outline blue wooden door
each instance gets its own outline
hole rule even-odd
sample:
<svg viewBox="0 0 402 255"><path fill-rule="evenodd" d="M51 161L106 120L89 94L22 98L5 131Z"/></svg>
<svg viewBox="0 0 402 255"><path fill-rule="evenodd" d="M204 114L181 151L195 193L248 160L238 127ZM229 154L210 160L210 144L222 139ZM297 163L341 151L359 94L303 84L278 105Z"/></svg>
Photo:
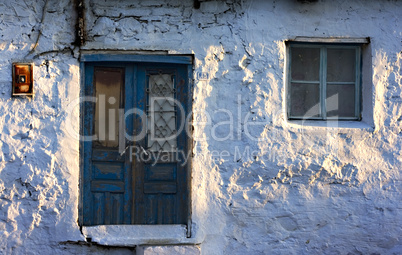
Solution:
<svg viewBox="0 0 402 255"><path fill-rule="evenodd" d="M87 138L83 146L84 155L83 160L84 169L83 174L83 225L126 224L131 223L131 206L132 200L131 173L132 167L128 160L129 156L124 149L128 144L125 138L125 132L131 132L133 127L129 120L124 118L124 113L132 107L133 85L132 68L125 66L118 67L114 66L87 64L85 68L85 95L88 97L84 105L84 134Z"/></svg>
<svg viewBox="0 0 402 255"><path fill-rule="evenodd" d="M185 123L188 112L188 80L187 67L183 65L142 65L138 67L137 78L137 99L138 105L146 114L147 125L136 125L136 128L146 128L146 138L133 144L141 148L146 148L146 155L140 154L144 157L134 157L138 160L134 164L134 220L135 224L187 224L188 206L187 160L189 151L187 143L187 136Z"/></svg>
<svg viewBox="0 0 402 255"><path fill-rule="evenodd" d="M188 154L187 135L183 127L188 111L188 72L187 65L172 64L120 63L86 63L85 68L85 93L86 99L83 108L83 134L87 139L82 143L83 181L83 225L134 224L186 224L188 216L188 193L187 164Z"/></svg>

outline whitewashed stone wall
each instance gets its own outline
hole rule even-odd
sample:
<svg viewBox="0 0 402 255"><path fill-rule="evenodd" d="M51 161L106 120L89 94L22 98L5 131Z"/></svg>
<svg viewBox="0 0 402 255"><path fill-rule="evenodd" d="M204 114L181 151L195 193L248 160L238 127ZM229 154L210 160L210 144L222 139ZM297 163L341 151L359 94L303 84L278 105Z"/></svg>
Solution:
<svg viewBox="0 0 402 255"><path fill-rule="evenodd" d="M217 254L400 254L402 250L401 230L402 224L401 206L402 84L402 1L320 1L315 2L238 0L201 2L200 9L193 9L193 1L144 0L85 1L86 43L80 48L74 46L76 12L71 0L12 0L0 2L0 253L9 254L135 254L133 247L110 247L86 243L77 223L79 196L79 142L70 136L72 123L74 131L79 129L79 110L67 111L69 104L79 97L80 81L79 58L81 50L122 50L179 54L194 54L194 93L195 123L192 187L193 234L190 245L165 246L163 242L155 245L137 247L137 253L146 254L192 253ZM286 96L284 83L286 54L284 41L297 36L324 37L370 37L371 41L363 55L364 123L342 124L336 128L297 124L286 121L284 114ZM28 59L34 62L35 98L11 98L11 62ZM208 79L198 79L197 73L208 73ZM233 130L221 121L234 122ZM260 125L247 125L252 122Z"/></svg>

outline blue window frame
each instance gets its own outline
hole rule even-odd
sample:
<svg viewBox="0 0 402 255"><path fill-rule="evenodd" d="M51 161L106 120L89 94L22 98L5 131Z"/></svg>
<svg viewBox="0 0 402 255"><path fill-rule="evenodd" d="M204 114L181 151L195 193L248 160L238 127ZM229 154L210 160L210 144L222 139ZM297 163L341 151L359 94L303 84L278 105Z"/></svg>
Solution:
<svg viewBox="0 0 402 255"><path fill-rule="evenodd" d="M94 55L83 55L81 59L82 82L81 127L82 140L80 145L81 163L81 185L80 224L85 226L119 224L186 224L190 218L190 160L188 156L191 151L191 143L185 128L187 116L191 111L192 57L188 56Z"/></svg>
<svg viewBox="0 0 402 255"><path fill-rule="evenodd" d="M323 44L292 42L288 45L289 50L288 63L287 107L288 119L294 119L327 120L360 120L361 114L361 46L352 44Z"/></svg>

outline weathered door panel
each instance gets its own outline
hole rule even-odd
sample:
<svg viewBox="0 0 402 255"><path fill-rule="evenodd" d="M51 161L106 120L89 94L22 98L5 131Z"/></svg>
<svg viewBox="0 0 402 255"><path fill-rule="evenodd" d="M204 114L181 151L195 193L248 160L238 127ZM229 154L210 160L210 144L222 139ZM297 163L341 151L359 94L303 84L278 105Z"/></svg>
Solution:
<svg viewBox="0 0 402 255"><path fill-rule="evenodd" d="M85 118L85 125L89 125L90 134L95 136L89 141L85 142L89 157L84 159L84 173L86 180L90 181L84 186L85 194L83 207L89 207L84 212L84 225L122 224L130 222L129 213L125 213L131 209L127 205L131 203L131 185L125 181L130 178L131 170L131 165L126 162L126 155L119 150L120 135L124 136L124 132L118 124L122 121L121 110L125 110L125 92L126 88L125 77L126 70L122 67L118 68L103 67L97 66L88 66L86 76L94 77L86 82L87 92L86 96L91 96L95 98L90 108L86 109Z"/></svg>
<svg viewBox="0 0 402 255"><path fill-rule="evenodd" d="M84 104L84 135L97 137L83 143L83 225L134 224L187 224L188 210L187 164L188 154L186 131L179 129L183 126L189 111L187 107L188 93L188 72L187 65L165 64L135 64L121 63L119 68L112 63L86 63L85 68L85 95L96 97L96 101L87 100ZM151 114L159 114L159 118L154 124L152 132L157 132L162 138L158 144L150 140L150 118ZM159 81L161 86L152 99L150 83L158 85ZM138 155L129 155L131 151L144 152L151 157L144 159ZM163 140L167 128L172 138ZM157 107L150 108L150 99L156 102ZM119 115L122 109L126 116ZM174 100L182 102L177 106Z"/></svg>
<svg viewBox="0 0 402 255"><path fill-rule="evenodd" d="M153 65L139 67L137 76L138 86L145 89L140 91L138 101L141 102L147 115L147 135L144 140L137 142L136 145L146 149L147 153L146 160L141 160L141 157L137 157L138 161L134 162L135 194L135 224L187 224L187 169L183 158L178 155L187 155L186 133L183 129L188 111L185 103L178 103L181 99L186 98L187 88L187 77L186 68L176 65Z"/></svg>

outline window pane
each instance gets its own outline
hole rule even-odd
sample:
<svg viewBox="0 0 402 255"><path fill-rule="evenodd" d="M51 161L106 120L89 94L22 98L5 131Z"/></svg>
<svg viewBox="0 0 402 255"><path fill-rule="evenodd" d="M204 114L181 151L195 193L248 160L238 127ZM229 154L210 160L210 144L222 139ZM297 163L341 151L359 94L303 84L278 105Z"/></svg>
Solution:
<svg viewBox="0 0 402 255"><path fill-rule="evenodd" d="M291 47L291 74L292 80L311 81L319 81L320 56L320 48L299 48Z"/></svg>
<svg viewBox="0 0 402 255"><path fill-rule="evenodd" d="M356 60L356 56L355 49L327 49L327 82L355 82Z"/></svg>
<svg viewBox="0 0 402 255"><path fill-rule="evenodd" d="M176 121L175 92L173 78L173 76L169 74L158 74L149 76L148 101L149 105L148 112L148 148L152 151L175 151L177 146L176 135Z"/></svg>
<svg viewBox="0 0 402 255"><path fill-rule="evenodd" d="M327 97L326 101L327 107L327 117L355 117L355 85L327 85Z"/></svg>
<svg viewBox="0 0 402 255"><path fill-rule="evenodd" d="M303 84L291 83L291 110L290 115L296 117L319 117L320 113L320 96L319 84Z"/></svg>
<svg viewBox="0 0 402 255"><path fill-rule="evenodd" d="M115 68L110 68L106 69L95 69L95 82L96 96L97 100L95 114L95 135L99 139L92 144L96 147L118 147L119 127L119 114L118 110L121 103L121 89L123 81L123 70Z"/></svg>

